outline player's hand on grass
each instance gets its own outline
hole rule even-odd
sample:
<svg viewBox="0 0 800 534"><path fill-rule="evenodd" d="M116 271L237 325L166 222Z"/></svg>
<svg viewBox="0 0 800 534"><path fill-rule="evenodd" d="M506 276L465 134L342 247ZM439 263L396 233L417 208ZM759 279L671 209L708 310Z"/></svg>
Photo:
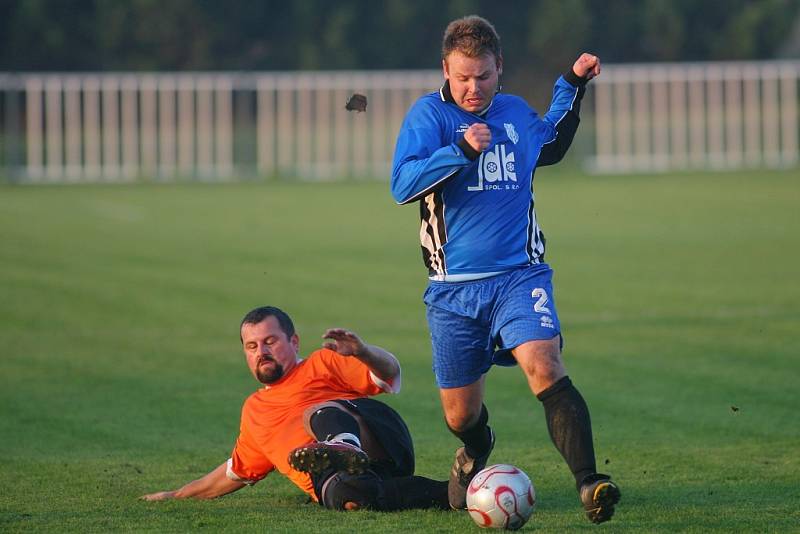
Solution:
<svg viewBox="0 0 800 534"><path fill-rule="evenodd" d="M175 498L175 491L163 491L144 495L138 498L141 500L148 501L161 501L173 499Z"/></svg>
<svg viewBox="0 0 800 534"><path fill-rule="evenodd" d="M327 330L322 337L333 341L325 341L323 344L324 347L345 356L356 356L362 354L366 349L364 342L353 332L340 328L333 328Z"/></svg>
<svg viewBox="0 0 800 534"><path fill-rule="evenodd" d="M600 61L598 57L588 53L583 53L576 61L572 67L574 72L578 77L590 80L596 76L599 75L601 70Z"/></svg>
<svg viewBox="0 0 800 534"><path fill-rule="evenodd" d="M464 138L471 147L478 152L482 152L488 148L491 143L491 132L489 126L484 123L474 123L464 132Z"/></svg>

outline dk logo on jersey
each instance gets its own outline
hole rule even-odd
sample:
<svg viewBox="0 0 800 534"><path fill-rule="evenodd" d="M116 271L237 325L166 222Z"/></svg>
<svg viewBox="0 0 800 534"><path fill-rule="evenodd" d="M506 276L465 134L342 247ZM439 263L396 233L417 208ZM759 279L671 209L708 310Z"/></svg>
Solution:
<svg viewBox="0 0 800 534"><path fill-rule="evenodd" d="M518 189L517 179L515 165L515 156L513 151L506 151L506 144L498 144L491 150L482 152L478 160L478 184L466 187L468 191L496 190L507 189Z"/></svg>

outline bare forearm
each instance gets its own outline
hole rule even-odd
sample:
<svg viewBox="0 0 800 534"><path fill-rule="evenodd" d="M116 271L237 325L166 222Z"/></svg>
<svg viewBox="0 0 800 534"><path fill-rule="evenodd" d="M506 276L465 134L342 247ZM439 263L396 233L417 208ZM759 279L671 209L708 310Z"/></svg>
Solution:
<svg viewBox="0 0 800 534"><path fill-rule="evenodd" d="M400 365L397 359L393 354L378 346L365 343L363 350L356 354L357 358L370 368L375 375L382 380L390 380L396 377L400 374Z"/></svg>
<svg viewBox="0 0 800 534"><path fill-rule="evenodd" d="M203 477L188 483L176 490L160 492L142 496L141 499L150 501L191 498L200 499L212 499L235 491L242 488L244 484L240 482L234 481L228 478L226 473L227 467L227 461Z"/></svg>
<svg viewBox="0 0 800 534"><path fill-rule="evenodd" d="M400 375L400 364L394 355L380 347L366 343L356 333L340 328L331 328L324 333L323 338L330 339L334 341L327 341L322 345L327 349L335 351L344 356L355 357L368 367L380 380L392 381Z"/></svg>

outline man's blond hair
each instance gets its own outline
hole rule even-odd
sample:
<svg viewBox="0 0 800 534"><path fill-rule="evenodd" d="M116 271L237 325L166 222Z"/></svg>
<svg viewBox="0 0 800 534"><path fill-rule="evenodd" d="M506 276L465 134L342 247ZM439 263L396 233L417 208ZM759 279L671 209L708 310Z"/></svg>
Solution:
<svg viewBox="0 0 800 534"><path fill-rule="evenodd" d="M470 15L450 22L445 31L442 46L442 58L446 59L450 53L457 51L467 57L475 58L491 54L499 61L502 57L500 39L494 27L488 20L476 15Z"/></svg>

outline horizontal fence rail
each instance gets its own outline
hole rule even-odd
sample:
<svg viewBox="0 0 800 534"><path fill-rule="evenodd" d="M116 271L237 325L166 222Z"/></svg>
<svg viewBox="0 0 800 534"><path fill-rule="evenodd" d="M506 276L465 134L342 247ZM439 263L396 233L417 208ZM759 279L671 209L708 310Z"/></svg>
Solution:
<svg viewBox="0 0 800 534"><path fill-rule="evenodd" d="M798 166L798 80L800 76L800 61L764 61L711 63L608 65L593 83L596 154L588 160L588 167L595 172L639 172L696 169L786 168Z"/></svg>
<svg viewBox="0 0 800 534"><path fill-rule="evenodd" d="M252 176L296 176L314 179L349 177L388 177L395 138L407 110L420 95L439 89L442 79L441 71L396 71L338 72L141 74L38 74L0 75L0 124L0 172L16 182L128 181L138 179L167 180L185 178L222 180ZM366 113L346 111L345 104L354 92L366 95L369 103Z"/></svg>
<svg viewBox="0 0 800 534"><path fill-rule="evenodd" d="M0 180L26 183L195 179L226 180L260 176L281 176L332 180L345 177L388 178L396 134L409 107L421 95L438 89L443 78L439 70L418 71L219 73L0 74ZM800 166L798 100L800 61L604 65L602 74L592 82L583 112L584 127L572 150L588 171L600 173L658 172L678 170L731 170L745 168L786 168ZM345 111L345 104L354 92L368 96L367 113Z"/></svg>

